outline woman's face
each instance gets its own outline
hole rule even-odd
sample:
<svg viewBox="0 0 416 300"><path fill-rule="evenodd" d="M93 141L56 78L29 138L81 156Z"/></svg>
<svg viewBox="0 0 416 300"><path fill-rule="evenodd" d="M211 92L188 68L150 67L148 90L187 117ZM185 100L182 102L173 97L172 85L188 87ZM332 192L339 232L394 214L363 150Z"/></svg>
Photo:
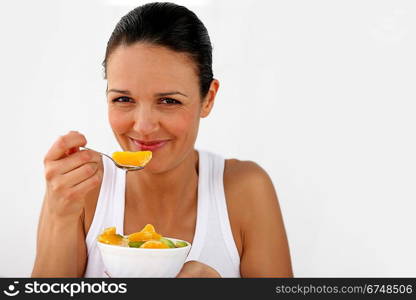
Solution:
<svg viewBox="0 0 416 300"><path fill-rule="evenodd" d="M209 114L218 87L218 83L213 84L206 98L202 103L200 94L199 83L195 63L185 54L172 51L164 47L141 43L137 43L129 46L119 46L112 53L107 64L107 77L108 83L107 92L109 121L116 138L123 149L127 151L149 150L153 152L153 157L150 163L146 166L146 170L153 173L160 173L173 168L182 162L193 150L199 126L199 119Z"/></svg>

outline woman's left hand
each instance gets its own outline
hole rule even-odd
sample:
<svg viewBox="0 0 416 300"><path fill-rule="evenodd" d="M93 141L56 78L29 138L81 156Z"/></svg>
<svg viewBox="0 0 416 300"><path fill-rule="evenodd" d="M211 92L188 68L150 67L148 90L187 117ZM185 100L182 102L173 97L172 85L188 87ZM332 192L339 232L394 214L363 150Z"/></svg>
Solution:
<svg viewBox="0 0 416 300"><path fill-rule="evenodd" d="M183 266L181 270L177 276L177 278L221 278L220 274L214 269L211 267L203 263L196 261L187 261Z"/></svg>

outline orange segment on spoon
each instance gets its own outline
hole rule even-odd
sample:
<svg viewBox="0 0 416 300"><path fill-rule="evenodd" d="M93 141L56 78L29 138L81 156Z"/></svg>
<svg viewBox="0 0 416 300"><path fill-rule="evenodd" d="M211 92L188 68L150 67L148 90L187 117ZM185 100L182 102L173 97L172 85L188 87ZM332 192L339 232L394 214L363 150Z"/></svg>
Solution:
<svg viewBox="0 0 416 300"><path fill-rule="evenodd" d="M151 160L152 156L152 152L150 151L139 151L135 152L126 151L122 152L113 152L112 157L118 164L128 166L139 166L143 167L144 166Z"/></svg>

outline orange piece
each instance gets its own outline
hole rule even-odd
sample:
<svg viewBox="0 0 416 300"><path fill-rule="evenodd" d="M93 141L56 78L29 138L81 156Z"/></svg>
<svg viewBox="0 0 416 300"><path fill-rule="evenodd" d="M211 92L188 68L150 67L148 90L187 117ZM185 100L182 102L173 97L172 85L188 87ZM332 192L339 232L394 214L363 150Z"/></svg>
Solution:
<svg viewBox="0 0 416 300"><path fill-rule="evenodd" d="M114 245L121 245L123 242L123 238L121 235L117 234L116 233L116 228L114 227L110 227L105 229L104 229L103 233L98 237L98 241L104 243Z"/></svg>
<svg viewBox="0 0 416 300"><path fill-rule="evenodd" d="M105 229L104 228L103 235L115 235L116 233L116 227L109 227Z"/></svg>
<svg viewBox="0 0 416 300"><path fill-rule="evenodd" d="M123 239L121 236L117 235L100 235L98 239L100 242L113 245L121 245L123 241Z"/></svg>
<svg viewBox="0 0 416 300"><path fill-rule="evenodd" d="M146 241L140 248L156 249L160 249L169 248L166 244L160 241L152 240L148 240L150 241Z"/></svg>
<svg viewBox="0 0 416 300"><path fill-rule="evenodd" d="M153 239L153 233L149 232L135 232L137 233L130 234L128 237L129 242L147 241Z"/></svg>
<svg viewBox="0 0 416 300"><path fill-rule="evenodd" d="M144 166L151 160L152 156L152 152L150 151L139 151L135 152L126 151L122 152L113 152L112 157L118 164L132 166Z"/></svg>
<svg viewBox="0 0 416 300"><path fill-rule="evenodd" d="M146 224L145 227L140 231L145 232L156 232L154 226L151 224Z"/></svg>
<svg viewBox="0 0 416 300"><path fill-rule="evenodd" d="M128 236L129 243L130 242L145 241L154 240L158 240L163 236L156 232L153 225L149 224L148 224L139 232L133 233Z"/></svg>

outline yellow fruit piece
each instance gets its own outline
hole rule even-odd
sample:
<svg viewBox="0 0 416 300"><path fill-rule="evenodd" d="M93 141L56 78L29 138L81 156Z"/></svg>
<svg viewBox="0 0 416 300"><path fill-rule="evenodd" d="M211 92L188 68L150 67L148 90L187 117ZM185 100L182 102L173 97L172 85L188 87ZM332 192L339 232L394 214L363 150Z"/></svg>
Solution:
<svg viewBox="0 0 416 300"><path fill-rule="evenodd" d="M150 151L140 151L134 152L127 151L123 152L113 152L112 157L118 164L130 166L144 166L151 160L152 156L152 152Z"/></svg>
<svg viewBox="0 0 416 300"><path fill-rule="evenodd" d="M115 235L116 233L116 227L109 227L105 229L104 228L103 234L106 235Z"/></svg>
<svg viewBox="0 0 416 300"><path fill-rule="evenodd" d="M140 248L157 249L164 249L169 248L166 244L160 241L152 240L148 240L150 241L146 241Z"/></svg>
<svg viewBox="0 0 416 300"><path fill-rule="evenodd" d="M99 242L100 242L113 245L122 245L123 243L123 236L116 234L116 227L109 227L104 229L102 234L97 238Z"/></svg>
<svg viewBox="0 0 416 300"><path fill-rule="evenodd" d="M154 226L151 224L146 224L145 227L140 231L143 232L156 232Z"/></svg>
<svg viewBox="0 0 416 300"><path fill-rule="evenodd" d="M121 235L115 234L107 234L103 233L98 237L98 241L106 244L115 245L122 245L123 243L123 238Z"/></svg>
<svg viewBox="0 0 416 300"><path fill-rule="evenodd" d="M153 233L149 232L137 232L129 235L128 238L129 242L147 241L153 239Z"/></svg>
<svg viewBox="0 0 416 300"><path fill-rule="evenodd" d="M150 224L148 224L139 232L133 233L128 236L129 243L130 242L146 241L153 240L158 240L163 236L156 232L154 226Z"/></svg>

